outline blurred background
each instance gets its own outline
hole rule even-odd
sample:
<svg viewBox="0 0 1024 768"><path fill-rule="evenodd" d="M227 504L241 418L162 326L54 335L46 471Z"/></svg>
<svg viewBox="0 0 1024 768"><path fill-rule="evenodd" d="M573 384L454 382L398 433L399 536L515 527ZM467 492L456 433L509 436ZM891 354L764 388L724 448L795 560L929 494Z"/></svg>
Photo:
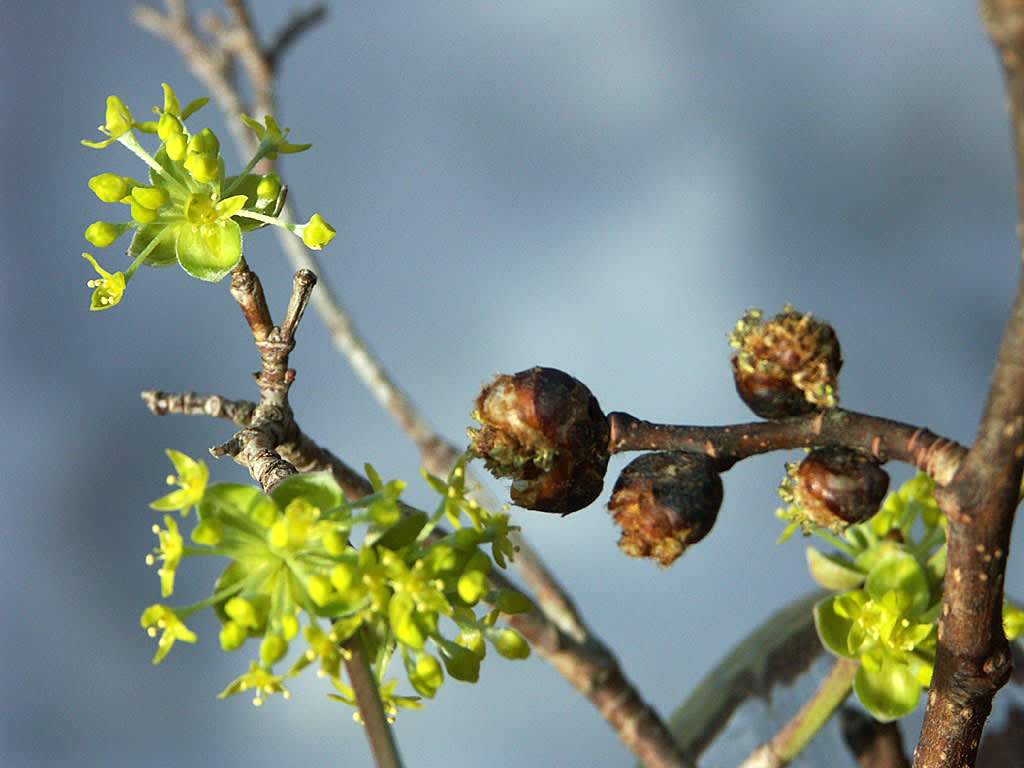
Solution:
<svg viewBox="0 0 1024 768"><path fill-rule="evenodd" d="M786 300L833 323L843 344L842 404L918 424L963 442L972 441L1020 264L1011 158L999 68L970 3L956 2L522 2L332 3L326 20L290 50L281 67L281 122L314 150L285 158L282 170L301 218L319 210L340 234L321 255L326 274L371 344L444 435L462 443L473 398L490 376L539 364L560 367L588 384L604 408L675 423L720 424L752 419L732 390L726 334L748 306L778 312ZM205 94L171 48L131 23L131 2L0 1L0 75L6 113L0 121L0 283L4 509L0 553L0 766L110 766L371 765L363 733L312 675L294 682L292 698L253 709L249 697L214 698L254 655L221 653L212 616L191 622L201 637L152 667L155 646L138 625L142 609L160 598L157 576L142 560L155 544L148 502L165 493L166 446L200 457L233 433L226 421L149 415L137 394L148 387L252 398L258 357L225 283L202 285L174 269L141 271L115 311L89 314L84 227L110 214L85 185L102 170L139 174L137 163L117 145L100 153L80 146L103 120L105 97L116 92L140 117L161 100L160 82L171 82L184 102ZM775 610L812 589L799 539L778 547L777 488L788 454L746 461L725 475L725 503L714 532L668 570L621 556L605 503L626 457L615 457L600 501L567 518L515 510L514 519L557 572L596 634L617 650L627 675L666 717L725 653ZM424 711L401 713L396 732L409 766L631 765L632 758L588 702L538 658L513 664L491 654L475 687L450 681ZM371 461L384 476L409 479L409 501L432 505L414 449L351 374L311 310L300 331L292 403L307 433L356 466ZM246 238L246 259L261 276L277 320L287 302L291 271L268 233ZM267 38L304 4L253 0L252 15ZM199 597L218 567L191 562L179 576L178 603ZM1023 534L1019 525L1006 579L1009 593L1024 597ZM239 466L207 457L215 480L247 481ZM189 124L224 129L214 106ZM96 255L112 270L118 247ZM911 473L892 466L894 488Z"/></svg>

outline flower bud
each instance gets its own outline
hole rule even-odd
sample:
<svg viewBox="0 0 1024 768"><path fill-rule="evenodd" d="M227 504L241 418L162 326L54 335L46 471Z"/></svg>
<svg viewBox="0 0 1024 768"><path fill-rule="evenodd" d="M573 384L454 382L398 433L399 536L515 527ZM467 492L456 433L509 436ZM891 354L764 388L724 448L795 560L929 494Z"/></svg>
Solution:
<svg viewBox="0 0 1024 768"><path fill-rule="evenodd" d="M816 320L810 315L803 315L787 304L783 312L763 323L761 310L749 310L730 335L730 344L738 350L732 358L735 385L740 398L758 415L769 420L808 414L816 409L836 407L837 375L842 364L839 342L832 327Z"/></svg>
<svg viewBox="0 0 1024 768"><path fill-rule="evenodd" d="M514 504L530 509L565 514L579 510L593 502L601 492L609 458L609 424L596 399L586 386L564 372L550 368L537 367L512 375L500 375L483 389L477 399L473 417L481 423L481 428L467 430L475 450L485 461L486 466L496 477L512 477L511 498Z"/></svg>
<svg viewBox="0 0 1024 768"><path fill-rule="evenodd" d="M609 506L616 522L623 530L618 546L630 557L648 557L658 560L662 566L668 566L680 556L688 546L701 540L712 528L723 499L723 486L713 461L709 456L679 451L670 451L642 455L627 466L617 480Z"/></svg>
<svg viewBox="0 0 1024 768"><path fill-rule="evenodd" d="M130 190L129 180L116 174L108 172L92 177L87 184L94 193L102 202L111 203L117 202L129 194Z"/></svg>
<svg viewBox="0 0 1024 768"><path fill-rule="evenodd" d="M800 463L788 465L789 480L785 482L782 491L783 497L795 503L802 519L819 526L838 532L850 525L866 521L877 513L888 489L889 477L874 458L840 446L827 446L815 449Z"/></svg>

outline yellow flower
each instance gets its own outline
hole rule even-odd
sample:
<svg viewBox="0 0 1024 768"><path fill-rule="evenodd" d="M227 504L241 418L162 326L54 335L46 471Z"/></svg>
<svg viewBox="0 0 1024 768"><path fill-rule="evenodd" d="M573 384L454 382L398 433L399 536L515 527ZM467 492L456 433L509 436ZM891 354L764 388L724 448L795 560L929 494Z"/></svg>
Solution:
<svg viewBox="0 0 1024 768"><path fill-rule="evenodd" d="M158 643L158 650L153 659L154 664L159 663L167 654L176 640L192 643L196 641L197 637L184 623L170 607L160 604L155 604L145 610L141 618L141 625L145 628L150 637L156 637L158 631L162 633Z"/></svg>
<svg viewBox="0 0 1024 768"><path fill-rule="evenodd" d="M91 300L90 311L108 309L116 305L121 299L126 288L126 278L123 272L119 271L112 274L103 269L89 253L82 253L83 257L91 263L101 277L87 281L87 286L94 289Z"/></svg>

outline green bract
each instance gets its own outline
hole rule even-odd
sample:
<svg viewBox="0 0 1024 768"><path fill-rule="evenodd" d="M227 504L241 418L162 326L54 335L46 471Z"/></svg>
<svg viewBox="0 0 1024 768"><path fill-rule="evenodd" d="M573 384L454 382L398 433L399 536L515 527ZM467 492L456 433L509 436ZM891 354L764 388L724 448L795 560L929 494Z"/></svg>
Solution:
<svg viewBox="0 0 1024 768"><path fill-rule="evenodd" d="M870 521L849 527L840 538L821 530L815 532L836 546L838 553L825 554L808 547L808 565L814 578L823 586L838 593L819 602L815 608L815 623L822 643L836 655L860 660L853 688L861 702L876 719L886 722L905 716L917 708L922 690L930 684L937 646L937 627L946 562L945 521L932 494L933 482L922 473L888 496L879 512ZM1004 609L1004 628L1011 639L1024 630L1024 624L1016 627L1019 610L1007 603Z"/></svg>
<svg viewBox="0 0 1024 768"><path fill-rule="evenodd" d="M277 176L250 173L258 161L281 152L300 152L311 145L292 145L272 117L266 116L266 127L246 117L245 123L256 129L261 141L255 154L241 174L227 177L218 138L208 127L192 135L185 126L185 120L205 104L207 99L193 101L183 110L173 90L164 83L164 107L155 107L157 121L137 122L119 97L108 97L105 123L98 129L109 137L101 142L82 141L87 146L99 149L118 141L149 166L146 183L106 172L90 178L89 186L102 202L128 204L131 220L120 223L96 221L86 231L86 238L97 247L107 247L129 230L135 231L127 253L133 262L123 271L110 275L93 262L102 279L89 282L95 290L91 309L106 309L118 303L126 285L142 263L156 268L177 263L190 275L206 281L217 282L242 262L242 233L271 223L299 235L310 248L320 249L334 237L335 231L316 213L307 224L293 225L278 218L287 191ZM161 143L152 155L140 145L136 133L155 134Z"/></svg>
<svg viewBox="0 0 1024 768"><path fill-rule="evenodd" d="M466 496L464 458L446 481L427 475L428 481L443 497L434 515L407 511L399 500L404 483L385 483L370 467L366 468L375 492L357 501L349 501L328 473L300 474L284 480L269 496L250 486L221 484L206 488L206 467L175 451L167 451L180 477L170 479L183 487L151 505L162 510L180 509L183 515L196 506L198 521L190 537L195 546L186 546L173 517L164 516L165 528L154 526L160 544L146 560L159 566L162 596L172 594L176 569L184 558L200 554L222 555L230 560L207 599L175 610L159 604L146 610L143 626L164 630L156 660L162 659L176 639L195 640L181 621L202 608L212 606L221 622L220 643L225 650L237 650L250 639L259 639L257 657L248 671L223 690L222 697L254 688L258 704L268 693L285 692L284 681L315 662L341 693L334 698L351 702L351 691L341 679L341 646L357 635L372 661L387 709L393 715L396 707L416 705L417 697L395 696L395 681L384 682L388 664L399 650L410 682L419 696L432 697L444 681L444 670L455 679L476 681L487 641L505 658L526 658L530 647L515 630L494 627L499 612L516 613L532 609L529 599L512 589L490 590L486 576L496 560L501 567L513 551L507 514L492 515ZM273 672L298 638L306 646L287 673ZM458 530L441 538L431 533L443 517ZM493 608L478 615L476 604L485 599ZM489 544L494 560L481 548Z"/></svg>

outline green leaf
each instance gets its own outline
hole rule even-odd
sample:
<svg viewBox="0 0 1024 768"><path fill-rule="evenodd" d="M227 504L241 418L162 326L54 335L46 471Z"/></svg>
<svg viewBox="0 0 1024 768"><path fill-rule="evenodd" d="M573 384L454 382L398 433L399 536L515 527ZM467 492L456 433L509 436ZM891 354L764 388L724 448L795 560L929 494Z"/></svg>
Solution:
<svg viewBox="0 0 1024 768"><path fill-rule="evenodd" d="M204 281L217 282L230 272L240 261L242 253L242 241L240 227L232 218L208 224L181 223L176 245L176 251L178 262L187 273Z"/></svg>
<svg viewBox="0 0 1024 768"><path fill-rule="evenodd" d="M152 247L144 262L149 267L168 267L178 262L174 244L174 238L165 234L170 230L165 223L158 222L152 224L142 225L136 230L128 250L128 256L136 257L149 247L154 238L160 237L159 241Z"/></svg>
<svg viewBox="0 0 1024 768"><path fill-rule="evenodd" d="M346 503L347 499L330 472L317 472L296 474L286 478L278 484L270 494L279 507L283 509L294 499L300 498L321 510L329 510Z"/></svg>
<svg viewBox="0 0 1024 768"><path fill-rule="evenodd" d="M834 654L845 657L854 658L855 654L851 653L849 646L849 637L854 621L835 612L836 595L825 599L816 604L813 611L814 622L818 635L825 647Z"/></svg>
<svg viewBox="0 0 1024 768"><path fill-rule="evenodd" d="M252 486L227 483L221 483L208 488L198 507L199 519L203 520L212 517L222 517L236 515L246 518L265 528L271 524L280 513L274 502L259 489Z"/></svg>
<svg viewBox="0 0 1024 768"><path fill-rule="evenodd" d="M479 677L480 661L479 657L470 650L450 641L441 640L439 644L442 659L449 674L455 679L472 683L477 682Z"/></svg>
<svg viewBox="0 0 1024 768"><path fill-rule="evenodd" d="M509 614L513 614L522 613L533 609L533 602L525 595L514 589L501 589L489 593L486 598L486 601L494 606L504 613Z"/></svg>
<svg viewBox="0 0 1024 768"><path fill-rule="evenodd" d="M925 570L914 556L906 552L890 551L888 556L877 562L868 575L865 584L865 590L874 599L880 601L890 592L903 592L909 596L911 604L907 611L908 617L916 616L925 610L931 602L929 580Z"/></svg>
<svg viewBox="0 0 1024 768"><path fill-rule="evenodd" d="M908 665L897 662L889 656L885 654L880 665L862 664L856 675L854 687L860 701L876 719L882 722L888 722L908 715L918 706L922 688L915 674Z"/></svg>
<svg viewBox="0 0 1024 768"><path fill-rule="evenodd" d="M376 535L368 534L366 542L376 546L382 546L395 552L414 543L419 533L428 520L426 513L418 511L408 515Z"/></svg>
<svg viewBox="0 0 1024 768"><path fill-rule="evenodd" d="M821 586L834 591L843 591L859 587L865 580L866 574L855 566L850 560L836 555L825 554L812 547L808 547L806 551L807 563L812 576Z"/></svg>

